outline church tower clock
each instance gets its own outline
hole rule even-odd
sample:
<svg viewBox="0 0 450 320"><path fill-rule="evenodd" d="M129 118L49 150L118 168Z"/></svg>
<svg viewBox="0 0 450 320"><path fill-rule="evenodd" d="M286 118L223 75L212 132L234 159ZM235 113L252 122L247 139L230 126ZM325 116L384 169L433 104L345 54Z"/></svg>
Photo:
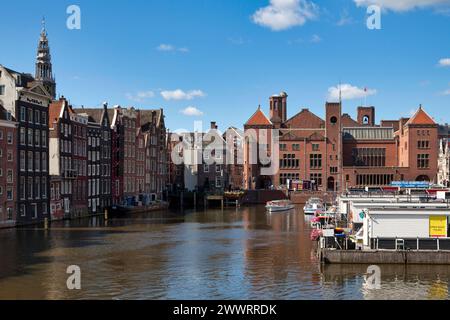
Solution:
<svg viewBox="0 0 450 320"><path fill-rule="evenodd" d="M52 71L52 67L50 49L45 24L45 19L42 22L42 30L41 32L37 50L36 66L35 75L35 80L43 85L54 100L56 96L56 85Z"/></svg>

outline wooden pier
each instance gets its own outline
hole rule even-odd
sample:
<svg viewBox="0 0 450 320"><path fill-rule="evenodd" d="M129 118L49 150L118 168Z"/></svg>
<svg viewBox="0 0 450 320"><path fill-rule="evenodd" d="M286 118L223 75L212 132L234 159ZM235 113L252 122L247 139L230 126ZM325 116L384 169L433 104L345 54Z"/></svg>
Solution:
<svg viewBox="0 0 450 320"><path fill-rule="evenodd" d="M235 206L236 208L240 207L240 201L237 199L233 200L235 201L230 201L228 198L223 195L206 195L204 198L204 207L206 210L209 206L209 202L220 202L221 208L222 210L230 205Z"/></svg>

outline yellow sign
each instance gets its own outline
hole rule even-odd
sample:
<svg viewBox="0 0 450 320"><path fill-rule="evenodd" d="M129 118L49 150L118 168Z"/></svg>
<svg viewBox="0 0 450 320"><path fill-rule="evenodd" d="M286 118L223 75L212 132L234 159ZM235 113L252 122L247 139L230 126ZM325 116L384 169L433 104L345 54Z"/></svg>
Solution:
<svg viewBox="0 0 450 320"><path fill-rule="evenodd" d="M447 237L447 217L445 216L430 216L429 223L430 237Z"/></svg>

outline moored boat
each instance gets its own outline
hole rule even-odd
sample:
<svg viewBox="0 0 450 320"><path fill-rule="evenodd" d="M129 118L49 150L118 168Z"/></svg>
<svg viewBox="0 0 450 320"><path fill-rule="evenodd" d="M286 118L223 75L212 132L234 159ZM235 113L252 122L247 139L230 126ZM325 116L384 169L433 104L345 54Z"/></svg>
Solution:
<svg viewBox="0 0 450 320"><path fill-rule="evenodd" d="M266 210L270 212L278 212L287 211L291 210L295 208L295 205L289 200L278 200L274 201L271 201L267 202L266 206Z"/></svg>
<svg viewBox="0 0 450 320"><path fill-rule="evenodd" d="M310 198L305 205L303 209L305 215L314 215L325 210L325 207L322 200L318 198Z"/></svg>

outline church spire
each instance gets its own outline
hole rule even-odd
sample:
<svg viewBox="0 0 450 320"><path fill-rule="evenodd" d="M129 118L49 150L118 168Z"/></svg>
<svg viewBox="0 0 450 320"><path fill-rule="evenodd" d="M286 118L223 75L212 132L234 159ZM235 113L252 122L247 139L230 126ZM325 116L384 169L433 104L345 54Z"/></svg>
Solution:
<svg viewBox="0 0 450 320"><path fill-rule="evenodd" d="M52 70L52 66L49 42L47 37L46 22L44 17L41 23L42 23L42 27L38 44L36 61L35 80L43 84L49 93L50 93L54 99L56 95L56 86Z"/></svg>

